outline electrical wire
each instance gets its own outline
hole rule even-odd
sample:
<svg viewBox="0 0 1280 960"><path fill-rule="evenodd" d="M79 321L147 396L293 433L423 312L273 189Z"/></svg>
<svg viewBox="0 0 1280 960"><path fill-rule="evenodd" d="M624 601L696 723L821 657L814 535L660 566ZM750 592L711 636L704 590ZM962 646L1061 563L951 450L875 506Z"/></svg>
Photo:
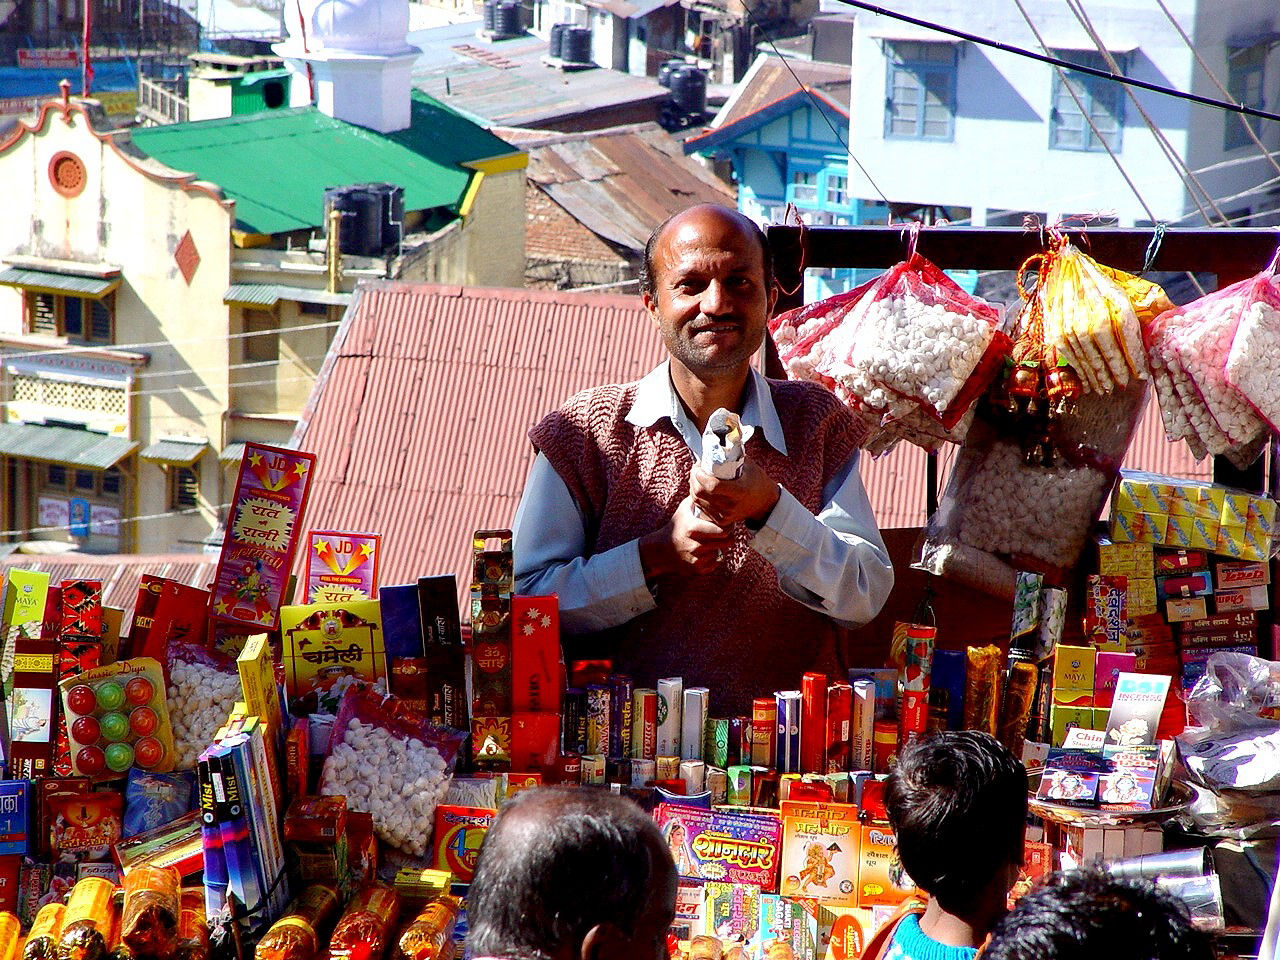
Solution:
<svg viewBox="0 0 1280 960"><path fill-rule="evenodd" d="M217 506L178 508L160 513L146 515L122 516L110 522L111 526L119 527L127 523L164 519L179 516L199 515L206 512L212 512L216 515L229 508L230 503ZM29 538L29 534L52 532L67 532L67 525L52 525L22 528L0 531L0 538L19 537ZM93 525L91 518L90 530Z"/></svg>
<svg viewBox="0 0 1280 960"><path fill-rule="evenodd" d="M756 19L749 3L744 3L743 8L752 24L761 34L769 44L775 55L783 64L800 90L804 92L816 110L823 118L837 140L844 148L849 157L857 167L887 207L892 205L887 196L880 188L870 173L854 153L845 139L817 100L810 88L801 81L789 61L778 48L773 39ZM851 103L849 112L853 112Z"/></svg>
<svg viewBox="0 0 1280 960"><path fill-rule="evenodd" d="M1046 54L1039 54L1027 49L900 13L860 0L837 0L843 4L952 36L980 45L1051 64L1062 69L1068 69L1088 74L1111 81L1133 86L1159 94L1218 108L1226 111L1280 122L1280 115L1232 102L1210 98L1122 75L1115 75L1096 68L1084 66Z"/></svg>
<svg viewBox="0 0 1280 960"><path fill-rule="evenodd" d="M1183 184L1192 200L1200 211L1207 224L1212 223L1196 194L1197 189L1203 195L1217 217L1223 222L1227 219L1225 215L1169 142L1162 130L1155 124L1132 88L1126 86L1122 88L1139 113L1150 132ZM1119 76L1123 71L1095 29L1092 22L1079 0L1067 0L1068 7L1085 30L1114 75Z"/></svg>
<svg viewBox="0 0 1280 960"><path fill-rule="evenodd" d="M1163 0L1156 0L1157 4L1188 47L1194 58L1216 88L1226 97L1231 97L1230 92L1219 80L1196 48L1191 38L1173 16ZM1246 120L1245 116L1242 112L1238 118L1244 126L1250 138L1276 170L1280 175L1280 164L1258 137L1256 133Z"/></svg>

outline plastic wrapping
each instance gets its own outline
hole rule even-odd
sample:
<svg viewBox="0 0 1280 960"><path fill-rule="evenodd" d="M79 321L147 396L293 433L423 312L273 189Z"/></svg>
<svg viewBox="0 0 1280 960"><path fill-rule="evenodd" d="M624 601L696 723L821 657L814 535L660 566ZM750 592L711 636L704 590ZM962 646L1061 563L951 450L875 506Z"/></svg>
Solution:
<svg viewBox="0 0 1280 960"><path fill-rule="evenodd" d="M1268 269L1254 279L1250 297L1241 310L1238 325L1225 367L1226 379L1266 422L1272 432L1280 433L1280 286L1275 275L1277 263L1274 259Z"/></svg>
<svg viewBox="0 0 1280 960"><path fill-rule="evenodd" d="M383 697L363 685L349 688L340 705L323 770L319 791L323 795L345 795L349 810L372 814L377 837L406 853L422 858L429 851L429 832L423 825L432 823L436 806L445 795L464 733L434 724L395 696Z"/></svg>
<svg viewBox="0 0 1280 960"><path fill-rule="evenodd" d="M23 960L53 960L56 956L58 943L63 925L66 906L60 903L49 903L41 907L35 917L22 953Z"/></svg>
<svg viewBox="0 0 1280 960"><path fill-rule="evenodd" d="M21 926L17 916L8 912L2 912L0 916L0 960L15 960L21 941Z"/></svg>
<svg viewBox="0 0 1280 960"><path fill-rule="evenodd" d="M107 954L116 917L114 898L115 885L108 880L98 877L88 877L78 881L71 891L64 916L58 947L58 960L104 960Z"/></svg>
<svg viewBox="0 0 1280 960"><path fill-rule="evenodd" d="M175 769L189 770L194 768L200 753L211 744L218 729L225 723L233 705L243 694L236 661L220 651L191 643L171 642L167 648L168 704L176 757Z"/></svg>
<svg viewBox="0 0 1280 960"><path fill-rule="evenodd" d="M275 922L256 947L255 960L311 960L319 951L321 933L337 913L338 899L334 888L320 884L313 884L305 889L293 902L284 916Z"/></svg>
<svg viewBox="0 0 1280 960"><path fill-rule="evenodd" d="M1066 583L1086 544L1090 528L1103 507L1144 406L1145 383L1133 380L1127 387L1107 395L1085 392L1073 412L1059 417L1053 440L1061 455L1055 466L1027 465L1020 441L995 407L983 405L958 457L938 508L926 526L919 566L928 572L953 579L998 596L1013 598L1017 569L1044 573L1049 582Z"/></svg>
<svg viewBox="0 0 1280 960"><path fill-rule="evenodd" d="M447 950L451 946L453 933L460 913L461 901L454 897L445 895L429 904L402 933L393 955L396 960L445 960Z"/></svg>
<svg viewBox="0 0 1280 960"><path fill-rule="evenodd" d="M210 953L210 932L205 910L204 895L202 888L183 889L180 894L181 905L178 929L178 944L175 953L176 960L208 960Z"/></svg>
<svg viewBox="0 0 1280 960"><path fill-rule="evenodd" d="M129 771L125 794L125 805L123 819L123 836L130 837L159 828L180 818L195 809L195 774L190 771L177 771L165 774L153 773L135 767Z"/></svg>
<svg viewBox="0 0 1280 960"><path fill-rule="evenodd" d="M366 886L353 897L334 929L328 951L328 958L351 957L360 960L378 960L383 956L399 915L400 898L392 888L378 884ZM354 951L358 946L362 951L358 959Z"/></svg>
<svg viewBox="0 0 1280 960"><path fill-rule="evenodd" d="M178 924L181 910L180 893L181 876L176 868L139 865L129 872L124 882L124 901L121 934L122 942L139 958L167 958L175 951L178 939Z"/></svg>
<svg viewBox="0 0 1280 960"><path fill-rule="evenodd" d="M1269 310L1275 293L1266 277L1261 275L1229 286L1188 304L1163 312L1145 331L1145 346L1156 383L1166 433L1170 440L1187 439L1195 455L1223 455L1241 468L1256 459L1266 438L1267 424L1250 400L1228 380L1227 369L1242 317L1249 314L1250 304L1266 302ZM1242 348L1237 361L1238 375L1251 353ZM1261 360L1258 369L1268 368L1273 359ZM1261 396L1276 390L1274 385Z"/></svg>
<svg viewBox="0 0 1280 960"><path fill-rule="evenodd" d="M981 647L967 647L966 664L964 722L965 729L984 731L994 736L997 732L997 714L999 706L1000 684L999 680L1001 652L996 645Z"/></svg>

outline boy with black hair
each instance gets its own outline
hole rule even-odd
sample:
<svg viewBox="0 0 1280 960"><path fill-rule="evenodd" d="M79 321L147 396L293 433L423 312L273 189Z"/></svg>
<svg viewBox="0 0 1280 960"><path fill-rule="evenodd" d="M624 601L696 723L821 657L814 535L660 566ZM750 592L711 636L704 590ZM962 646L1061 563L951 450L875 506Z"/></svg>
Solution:
<svg viewBox="0 0 1280 960"><path fill-rule="evenodd" d="M1054 874L1041 886L1019 899L1014 909L999 922L983 955L983 960L1211 960L1216 955L1210 936L1191 925L1183 905L1172 895L1146 880L1114 878L1105 873L1092 871Z"/></svg>
<svg viewBox="0 0 1280 960"><path fill-rule="evenodd" d="M905 916L894 931L885 956L890 960L971 960L1005 911L1007 896L1023 864L1025 820L1027 813L1027 775L1022 763L991 735L975 731L942 732L915 742L904 751L889 778L886 797L902 867L930 898L922 914Z"/></svg>

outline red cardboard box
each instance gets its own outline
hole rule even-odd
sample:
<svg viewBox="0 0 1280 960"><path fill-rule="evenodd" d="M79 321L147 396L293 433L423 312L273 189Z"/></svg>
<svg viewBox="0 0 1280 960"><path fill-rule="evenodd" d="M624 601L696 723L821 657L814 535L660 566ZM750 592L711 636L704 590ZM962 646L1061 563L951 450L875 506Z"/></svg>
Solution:
<svg viewBox="0 0 1280 960"><path fill-rule="evenodd" d="M558 598L554 596L517 596L512 597L512 706L515 713L559 713L564 688L564 669L561 655Z"/></svg>

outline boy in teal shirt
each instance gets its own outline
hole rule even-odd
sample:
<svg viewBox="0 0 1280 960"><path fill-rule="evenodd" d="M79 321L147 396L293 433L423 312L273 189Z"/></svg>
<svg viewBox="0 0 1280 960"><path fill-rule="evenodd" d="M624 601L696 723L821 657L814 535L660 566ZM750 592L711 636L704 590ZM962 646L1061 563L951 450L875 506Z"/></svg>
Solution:
<svg viewBox="0 0 1280 960"><path fill-rule="evenodd" d="M887 804L903 868L930 899L922 914L906 916L896 927L885 960L971 960L1006 910L1008 892L1018 877L1023 861L1028 789L1026 769L1010 750L988 734L975 731L944 732L918 741L904 750L887 784Z"/></svg>

